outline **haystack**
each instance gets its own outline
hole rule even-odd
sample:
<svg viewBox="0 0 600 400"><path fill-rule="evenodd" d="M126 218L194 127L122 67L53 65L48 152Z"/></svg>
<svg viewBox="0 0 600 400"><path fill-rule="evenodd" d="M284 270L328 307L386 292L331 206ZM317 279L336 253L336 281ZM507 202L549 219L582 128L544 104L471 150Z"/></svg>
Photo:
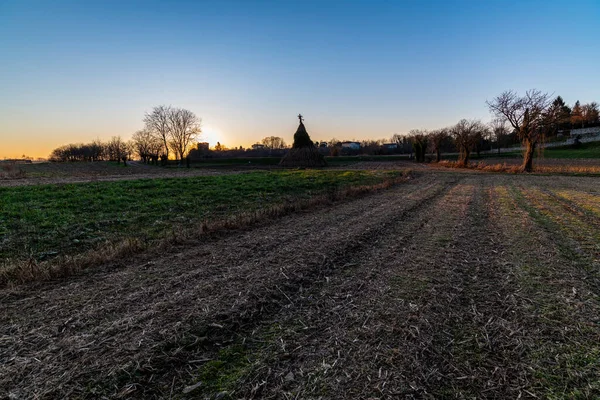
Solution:
<svg viewBox="0 0 600 400"><path fill-rule="evenodd" d="M303 123L303 119L301 115L299 115L300 124L294 136L294 142L292 147L288 153L284 156L280 162L280 166L291 167L322 167L327 165L323 155L319 153L319 151L310 138Z"/></svg>

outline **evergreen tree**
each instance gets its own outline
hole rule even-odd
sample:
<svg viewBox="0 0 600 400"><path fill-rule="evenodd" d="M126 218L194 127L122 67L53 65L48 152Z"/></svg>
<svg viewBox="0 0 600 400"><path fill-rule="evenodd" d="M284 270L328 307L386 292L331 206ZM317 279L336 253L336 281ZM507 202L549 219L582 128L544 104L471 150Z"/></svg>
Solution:
<svg viewBox="0 0 600 400"><path fill-rule="evenodd" d="M560 129L568 129L570 124L571 109L565 103L561 96L557 96L550 107L547 114L548 120L551 121L551 129L549 133L551 135L556 135Z"/></svg>
<svg viewBox="0 0 600 400"><path fill-rule="evenodd" d="M583 111L581 106L579 100L577 100L571 112L570 121L573 129L574 128L582 128L583 126Z"/></svg>

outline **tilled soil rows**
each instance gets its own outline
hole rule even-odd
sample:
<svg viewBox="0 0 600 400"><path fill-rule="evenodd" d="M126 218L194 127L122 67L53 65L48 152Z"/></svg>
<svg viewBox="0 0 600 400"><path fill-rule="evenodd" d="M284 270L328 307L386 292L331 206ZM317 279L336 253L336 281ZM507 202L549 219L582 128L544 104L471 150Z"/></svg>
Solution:
<svg viewBox="0 0 600 400"><path fill-rule="evenodd" d="M10 398L349 398L468 398L569 397L592 398L600 396L599 248L595 240L600 233L600 196L594 178L517 176L465 173L426 172L413 180L377 194L265 222L253 228L212 237L194 245L175 247L156 259L141 258L60 281L25 285L1 291L0 358L0 388Z"/></svg>

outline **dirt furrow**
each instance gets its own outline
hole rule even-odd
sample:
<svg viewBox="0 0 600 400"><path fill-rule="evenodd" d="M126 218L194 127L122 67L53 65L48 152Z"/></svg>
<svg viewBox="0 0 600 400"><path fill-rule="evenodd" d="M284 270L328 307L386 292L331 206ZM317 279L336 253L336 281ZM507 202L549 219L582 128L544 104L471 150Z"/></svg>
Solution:
<svg viewBox="0 0 600 400"><path fill-rule="evenodd" d="M600 396L600 299L591 255L598 227L585 211L552 194L568 189L580 196L593 192L590 179L447 173L422 173L417 179L374 195L290 215L249 228L175 246L155 259L128 260L61 281L34 284L0 290L0 395L22 398L97 398L101 397L144 398L482 398L596 398Z"/></svg>
<svg viewBox="0 0 600 400"><path fill-rule="evenodd" d="M447 371L449 363L465 363L464 370L470 367L465 360L451 361L453 338L435 334L446 326L460 324L487 328L493 340L497 324L482 318L482 312L472 316L472 303L456 300L461 291L472 293L455 282L457 276L463 281L472 279L470 271L461 269L463 260L458 264L459 273L448 267L457 260L445 260L457 243L452 243L452 231L471 209L469 205L474 192L473 185L461 185L451 189L429 206L407 219L398 220L376 244L352 260L361 267L348 269L345 274L329 277L327 285L305 294L309 301L286 314L283 309L263 330L265 346L254 348L249 356L254 362L245 373L247 381L238 390L237 397L275 397L284 392L288 398L305 397L365 398L398 395L421 397L433 392L439 394L454 382L462 382L454 370ZM480 272L486 287L477 289L476 300L481 302L499 283L495 280L485 281L491 272ZM475 264L479 262L472 254L465 254L458 248L459 257L465 257ZM495 308L486 312L497 312L503 298L492 298ZM497 348L487 351L490 364ZM478 334L468 330L465 335L473 335L473 340L479 340ZM495 370L483 365L484 372L492 374ZM477 208L483 207L483 200L477 200ZM264 366L261 358L268 360L268 369ZM508 348L515 343L503 343ZM453 293L454 285L460 287ZM253 376L252 370L260 371ZM515 359L505 361L505 365Z"/></svg>
<svg viewBox="0 0 600 400"><path fill-rule="evenodd" d="M243 381L232 397L279 398L283 392L286 398L325 398L464 397L505 398L523 396L531 385L531 372L521 359L529 337L522 321L526 318L511 264L502 261L505 250L502 238L490 216L490 195L480 180L465 180L408 220L397 221L374 247L350 260L360 267L350 268L343 274L331 276L323 287L305 293L306 302L287 313L283 310L262 327L258 335L260 345L237 351L237 356L252 360L242 368L224 368L223 372Z"/></svg>
<svg viewBox="0 0 600 400"><path fill-rule="evenodd" d="M335 262L338 266L326 272L322 285L315 285L290 297L290 307L283 307L268 320L262 322L260 328L248 337L238 337L238 341L230 346L236 351L225 351L218 369L219 374L230 377L226 382L234 385L211 386L200 390L207 396L228 388L234 398L246 397L277 398L284 392L290 398L300 398L326 396L354 398L361 397L365 383L378 375L375 364L386 361L377 361L389 348L389 343L373 354L374 347L381 343L383 337L392 338L395 347L399 345L394 329L405 329L397 324L386 325L387 321L397 318L393 299L383 298L390 290L390 271L399 266L394 262L400 257L406 262L412 252L419 244L415 237L423 239L438 227L431 221L441 202L455 191L449 186L442 195L407 213L395 203L388 204L389 221L369 243L358 251L343 251ZM407 381L397 374L391 387L395 385L408 386ZM207 368L201 368L196 374L196 382L207 374ZM235 364L245 357L253 360L242 368ZM411 309L406 299L401 299L403 312ZM382 383L373 381L369 392ZM240 350L240 342L248 345ZM390 378L388 370L384 377Z"/></svg>
<svg viewBox="0 0 600 400"><path fill-rule="evenodd" d="M452 229L452 242L446 250L442 266L446 273L446 279L441 279L436 290L438 294L437 301L431 301L431 307L424 312L430 315L429 319L438 323L430 344L431 353L423 358L431 373L426 386L435 397L451 395L456 398L517 398L521 393L526 380L527 369L520 361L523 341L526 335L519 323L520 316L517 302L514 296L516 289L509 269L500 257L505 250L496 229L490 222L490 199L486 184L480 180L472 180L472 196L455 199L462 205L460 218Z"/></svg>
<svg viewBox="0 0 600 400"><path fill-rule="evenodd" d="M523 198L521 205L535 216L536 221L540 224L541 228L552 231L553 240L557 242L563 254L568 254L567 259L577 262L579 269L587 274L586 281L589 287L593 289L597 295L600 295L600 230L595 219L586 216L569 207L554 197L536 188L528 188L520 187L518 196Z"/></svg>
<svg viewBox="0 0 600 400"><path fill-rule="evenodd" d="M521 325L528 332L521 361L531 370L525 394L535 395L539 398L598 398L600 391L598 382L600 359L600 300L594 280L589 278L589 260L580 258L559 234L558 225L549 222L548 217L535 208L536 200L531 202L509 183L507 187L496 187L494 221L508 248L504 258L511 266L524 318Z"/></svg>
<svg viewBox="0 0 600 400"><path fill-rule="evenodd" d="M162 257L154 262L83 276L61 283L21 288L3 293L2 339L7 345L2 355L3 386L12 394L35 394L41 397L54 397L67 395L90 396L117 391L128 395L150 389L149 395L163 395L163 374L178 375L172 367L212 352L233 335L244 329L251 329L266 311L288 305L288 293L311 286L314 278L330 268L328 260L363 246L369 246L379 227L386 225L388 206L393 203L399 209L410 210L429 198L438 196L445 186L426 179L422 182L407 184L386 192L326 209L283 218L273 227L264 226ZM272 246L281 242L286 246ZM37 377L31 382L30 375Z"/></svg>

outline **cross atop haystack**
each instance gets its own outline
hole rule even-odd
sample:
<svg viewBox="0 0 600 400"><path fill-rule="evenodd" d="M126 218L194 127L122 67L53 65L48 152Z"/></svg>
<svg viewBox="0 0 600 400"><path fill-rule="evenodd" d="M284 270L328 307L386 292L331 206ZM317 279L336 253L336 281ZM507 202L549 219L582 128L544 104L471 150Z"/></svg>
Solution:
<svg viewBox="0 0 600 400"><path fill-rule="evenodd" d="M299 113L299 125L294 137L294 142L292 147L288 153L284 156L280 162L280 165L288 167L318 167L327 166L323 155L318 152L318 150L312 141L303 123L304 117Z"/></svg>

